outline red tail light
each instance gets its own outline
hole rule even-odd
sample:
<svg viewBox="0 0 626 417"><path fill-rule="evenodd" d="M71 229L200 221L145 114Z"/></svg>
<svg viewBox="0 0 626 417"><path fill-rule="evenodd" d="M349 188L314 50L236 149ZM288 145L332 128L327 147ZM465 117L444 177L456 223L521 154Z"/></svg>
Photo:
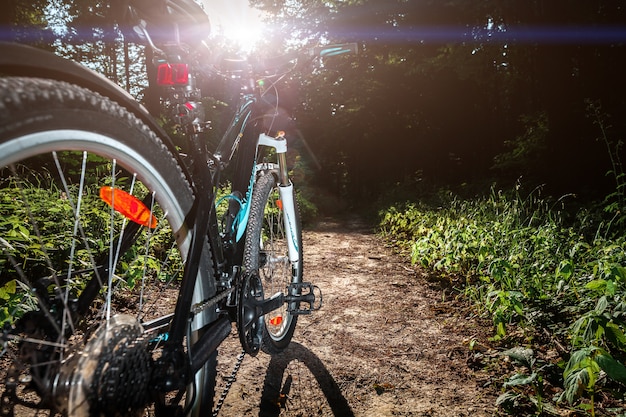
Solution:
<svg viewBox="0 0 626 417"><path fill-rule="evenodd" d="M187 64L177 63L173 64L163 63L164 64L159 64L157 74L157 84L165 86L178 86L187 85L189 80L189 72Z"/></svg>

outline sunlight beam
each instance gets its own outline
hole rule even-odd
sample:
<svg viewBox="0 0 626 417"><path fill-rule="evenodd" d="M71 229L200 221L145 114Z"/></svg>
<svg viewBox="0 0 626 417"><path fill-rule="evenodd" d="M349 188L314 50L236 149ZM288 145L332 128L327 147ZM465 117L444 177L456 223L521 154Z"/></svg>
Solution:
<svg viewBox="0 0 626 417"><path fill-rule="evenodd" d="M264 25L262 21L261 12L249 6L248 0L203 0L202 2L211 22L212 28L213 36L220 37L235 44L244 52L251 52L259 41L263 38L264 29Z"/></svg>

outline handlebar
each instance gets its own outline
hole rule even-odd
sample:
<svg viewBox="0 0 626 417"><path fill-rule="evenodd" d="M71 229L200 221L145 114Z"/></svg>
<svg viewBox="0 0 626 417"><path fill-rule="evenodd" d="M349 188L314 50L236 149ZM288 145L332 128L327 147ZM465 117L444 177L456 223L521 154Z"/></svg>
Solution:
<svg viewBox="0 0 626 417"><path fill-rule="evenodd" d="M357 54L359 50L357 43L345 43L341 44L336 44L321 46L290 52L285 54L262 60L234 59L225 59L220 62L218 66L218 72L225 72L229 73L250 71L254 74L263 74L267 75L268 73L277 72L282 68L302 58L308 58L307 61L312 61L313 59L331 57L352 53Z"/></svg>
<svg viewBox="0 0 626 417"><path fill-rule="evenodd" d="M358 54L359 49L357 43L346 43L344 44L340 44L330 45L322 47L318 47L314 48L315 54L321 57L342 55L351 53Z"/></svg>
<svg viewBox="0 0 626 417"><path fill-rule="evenodd" d="M322 58L342 55L351 53L358 54L358 43L347 43L343 44L335 44L310 48L303 50L296 51L272 58L267 60L267 64L263 63L264 70L266 71L280 68L302 57L306 57L310 60L317 58Z"/></svg>

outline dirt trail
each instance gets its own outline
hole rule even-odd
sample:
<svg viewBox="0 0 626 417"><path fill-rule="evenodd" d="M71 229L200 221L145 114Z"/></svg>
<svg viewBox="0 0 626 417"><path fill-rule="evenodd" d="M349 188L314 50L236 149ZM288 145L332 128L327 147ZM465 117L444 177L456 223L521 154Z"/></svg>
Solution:
<svg viewBox="0 0 626 417"><path fill-rule="evenodd" d="M246 357L219 416L456 416L496 416L494 390L487 388L489 377L485 372L472 370L467 362L473 355L467 344L474 338L483 339L488 330L462 314L463 307L390 250L360 221L327 219L304 234L305 256L305 279L320 285L324 294L324 307L313 315L301 317L293 342L286 352L272 358L262 353L254 357ZM234 331L220 350L218 374L218 393L222 388L240 350L237 336Z"/></svg>

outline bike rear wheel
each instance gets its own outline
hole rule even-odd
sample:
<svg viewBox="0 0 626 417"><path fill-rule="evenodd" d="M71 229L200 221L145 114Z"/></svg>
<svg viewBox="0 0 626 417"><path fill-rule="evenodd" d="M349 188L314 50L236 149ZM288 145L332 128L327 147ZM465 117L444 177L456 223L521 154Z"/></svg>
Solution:
<svg viewBox="0 0 626 417"><path fill-rule="evenodd" d="M279 292L288 295L298 295L296 290L290 290L290 284L302 282L303 257L302 252L302 234L297 203L294 202L296 218L294 236L295 244L298 250L298 260L294 262L289 261L287 238L284 223L284 212L281 201L276 177L270 173L266 173L257 180L251 200L251 207L244 252L244 263L247 273L257 275L261 283L265 299L270 298ZM270 354L280 353L288 346L293 336L297 322L297 316L288 311L288 304L284 303L281 307L264 315L261 349Z"/></svg>
<svg viewBox="0 0 626 417"><path fill-rule="evenodd" d="M117 104L97 94L74 85L45 79L8 77L0 78L0 322L4 327L0 357L0 392L4 416L12 406L50 409L71 416L96 415L142 415L153 400L150 366L160 353L174 308L190 237L184 220L193 203L193 193L178 163L159 138L138 119ZM193 395L187 395L187 405L195 415L211 413L215 380L215 358L196 374ZM204 327L216 318L213 310L196 315L188 330L188 350ZM193 302L200 302L216 294L211 279L197 279ZM200 271L207 275L213 266L205 255Z"/></svg>

